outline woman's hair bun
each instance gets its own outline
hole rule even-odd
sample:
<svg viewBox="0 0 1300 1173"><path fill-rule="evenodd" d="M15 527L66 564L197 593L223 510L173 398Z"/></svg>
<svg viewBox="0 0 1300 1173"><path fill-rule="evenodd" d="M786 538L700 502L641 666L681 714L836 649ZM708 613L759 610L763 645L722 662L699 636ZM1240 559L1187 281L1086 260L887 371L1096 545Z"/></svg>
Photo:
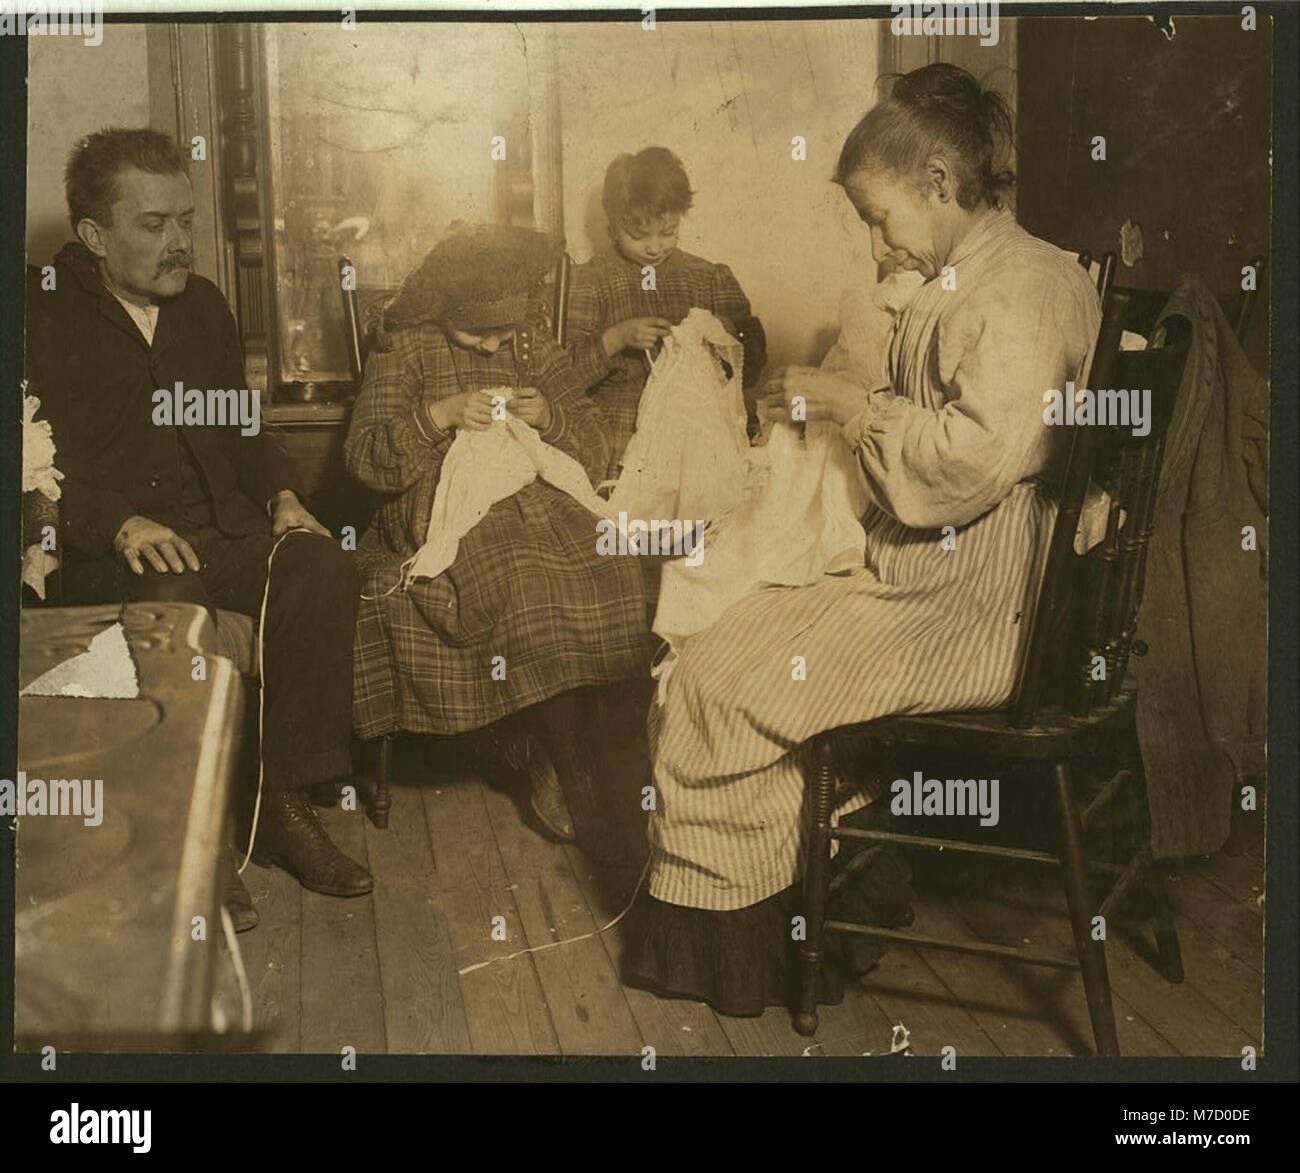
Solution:
<svg viewBox="0 0 1300 1173"><path fill-rule="evenodd" d="M984 87L970 72L949 63L934 63L901 75L888 75L880 80L888 87L888 95L864 116L846 139L833 179L843 185L852 173L876 162L899 174L912 174L931 155L942 152L951 157L958 180L958 203L969 209L982 201L1000 207L1004 193L1015 184L1012 171L994 166L1002 150L1011 151L1012 119L1009 104L998 91Z"/></svg>

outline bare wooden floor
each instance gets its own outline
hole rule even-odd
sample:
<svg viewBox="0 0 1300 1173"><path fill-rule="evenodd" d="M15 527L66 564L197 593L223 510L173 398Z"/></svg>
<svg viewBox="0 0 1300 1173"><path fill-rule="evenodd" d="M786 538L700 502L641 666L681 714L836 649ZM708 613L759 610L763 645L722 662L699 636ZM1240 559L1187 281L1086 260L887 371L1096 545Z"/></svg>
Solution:
<svg viewBox="0 0 1300 1173"><path fill-rule="evenodd" d="M601 871L576 849L549 843L525 824L513 799L470 774L442 775L414 756L394 791L391 826L378 832L360 812L323 811L334 841L373 872L377 885L371 897L341 901L306 892L284 872L250 865L244 875L263 922L239 939L266 1050L337 1054L346 1045L364 1053L638 1054L648 1044L661 1055L855 1055L888 1052L896 1023L906 1026L913 1054L936 1055L947 1045L966 1055L1088 1055L1093 1043L1078 973L1010 965L960 954L895 949L839 1006L822 1007L820 1028L812 1041L793 1032L788 1012L773 1008L757 1019L727 1018L700 1004L660 999L619 982L620 928L579 941L626 906L640 874L640 861L624 872ZM1106 947L1123 1055L1240 1055L1243 1046L1262 1046L1262 818L1254 814L1241 855L1217 855L1168 870L1187 976L1182 985L1167 984L1142 957L1145 930L1115 929ZM978 872L922 889L914 930L1064 950L1071 944L1063 897L1048 884ZM492 940L493 917L504 917L506 940ZM523 949L572 942L509 959Z"/></svg>

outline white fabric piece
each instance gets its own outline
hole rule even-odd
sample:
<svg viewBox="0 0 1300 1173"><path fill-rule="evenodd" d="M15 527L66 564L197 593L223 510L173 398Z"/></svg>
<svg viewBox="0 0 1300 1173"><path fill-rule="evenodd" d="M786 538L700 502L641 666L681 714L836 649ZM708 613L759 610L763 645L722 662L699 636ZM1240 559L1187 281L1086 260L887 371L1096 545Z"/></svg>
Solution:
<svg viewBox="0 0 1300 1173"><path fill-rule="evenodd" d="M140 696L137 674L123 627L119 621L92 638L87 651L62 662L44 673L21 691L21 695L132 699Z"/></svg>
<svg viewBox="0 0 1300 1173"><path fill-rule="evenodd" d="M777 424L766 447L750 449L750 461L764 465L741 504L709 529L697 566L678 561L664 565L654 631L671 643L712 625L728 607L762 584L807 585L825 574L862 566L865 536L860 520L869 500L855 457L838 426L828 421L807 422L802 439L794 425ZM919 274L902 270L868 289L847 291L841 305L842 328L838 339L821 363L821 370L853 378L868 390L888 381L888 352L895 317L924 281ZM660 664L661 675L671 664L671 656Z"/></svg>
<svg viewBox="0 0 1300 1173"><path fill-rule="evenodd" d="M41 600L45 600L45 578L59 568L58 557L45 550L37 543L28 546L23 555L21 581L33 590Z"/></svg>
<svg viewBox="0 0 1300 1173"><path fill-rule="evenodd" d="M22 441L22 493L40 491L50 502L57 502L61 497L60 481L64 474L53 465L57 452L49 421L34 419L40 407L40 399L24 393ZM45 600L45 578L60 566L58 556L44 549L40 542L29 542L23 554L21 580L32 588L41 600Z"/></svg>
<svg viewBox="0 0 1300 1173"><path fill-rule="evenodd" d="M539 476L565 492L598 516L605 516L608 506L594 491L583 467L566 453L544 442L535 428L508 413L481 431L460 430L448 450L438 481L424 544L404 566L406 584L417 578L435 578L453 564L462 538L499 501L511 496ZM510 387L488 389L488 395L500 395L507 403L514 393Z"/></svg>
<svg viewBox="0 0 1300 1173"><path fill-rule="evenodd" d="M764 488L712 526L703 542L703 555L696 566L679 560L664 565L654 631L671 642L710 626L732 604L761 584L807 585L825 574L862 566L866 535L859 520L869 501L854 456L835 422L808 422L803 439L794 425L778 424L765 450L770 463Z"/></svg>
<svg viewBox="0 0 1300 1173"><path fill-rule="evenodd" d="M51 424L48 420L36 420L35 416L40 407L40 398L24 394L23 409L22 492L27 492L39 490L51 501L56 502L61 498L61 487L58 483L65 475L53 466L57 451L53 440Z"/></svg>
<svg viewBox="0 0 1300 1173"><path fill-rule="evenodd" d="M714 520L741 502L751 467L742 384L743 347L709 311L694 307L664 341L640 399L636 430L623 455L623 470L609 498L608 516L615 519L620 512L633 519ZM732 368L729 379L719 359Z"/></svg>

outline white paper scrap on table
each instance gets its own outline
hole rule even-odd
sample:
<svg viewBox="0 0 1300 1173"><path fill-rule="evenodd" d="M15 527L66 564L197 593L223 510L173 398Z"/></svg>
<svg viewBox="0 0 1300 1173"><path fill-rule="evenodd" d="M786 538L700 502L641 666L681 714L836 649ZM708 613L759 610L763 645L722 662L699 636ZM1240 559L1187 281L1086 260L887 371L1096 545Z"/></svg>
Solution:
<svg viewBox="0 0 1300 1173"><path fill-rule="evenodd" d="M53 696L120 699L132 699L140 696L137 673L122 626L120 621L93 637L88 650L60 663L43 674L21 691L20 695Z"/></svg>

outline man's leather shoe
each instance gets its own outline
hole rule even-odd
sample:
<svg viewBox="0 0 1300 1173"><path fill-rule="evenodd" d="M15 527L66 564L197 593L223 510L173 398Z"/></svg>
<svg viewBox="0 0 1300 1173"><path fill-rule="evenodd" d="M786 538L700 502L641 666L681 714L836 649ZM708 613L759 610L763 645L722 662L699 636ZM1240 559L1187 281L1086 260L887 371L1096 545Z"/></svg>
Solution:
<svg viewBox="0 0 1300 1173"><path fill-rule="evenodd" d="M252 899L239 874L234 849L228 845L222 856L222 903L229 913L235 932L240 933L253 928L259 923L259 916L254 906Z"/></svg>
<svg viewBox="0 0 1300 1173"><path fill-rule="evenodd" d="M325 782L307 788L307 794L314 805L321 807L336 807L340 801L340 784L333 782Z"/></svg>
<svg viewBox="0 0 1300 1173"><path fill-rule="evenodd" d="M264 794L255 847L259 863L277 864L290 873L307 889L327 895L345 897L365 895L373 890L373 879L366 870L343 854L331 841L315 809L303 791L287 790Z"/></svg>

